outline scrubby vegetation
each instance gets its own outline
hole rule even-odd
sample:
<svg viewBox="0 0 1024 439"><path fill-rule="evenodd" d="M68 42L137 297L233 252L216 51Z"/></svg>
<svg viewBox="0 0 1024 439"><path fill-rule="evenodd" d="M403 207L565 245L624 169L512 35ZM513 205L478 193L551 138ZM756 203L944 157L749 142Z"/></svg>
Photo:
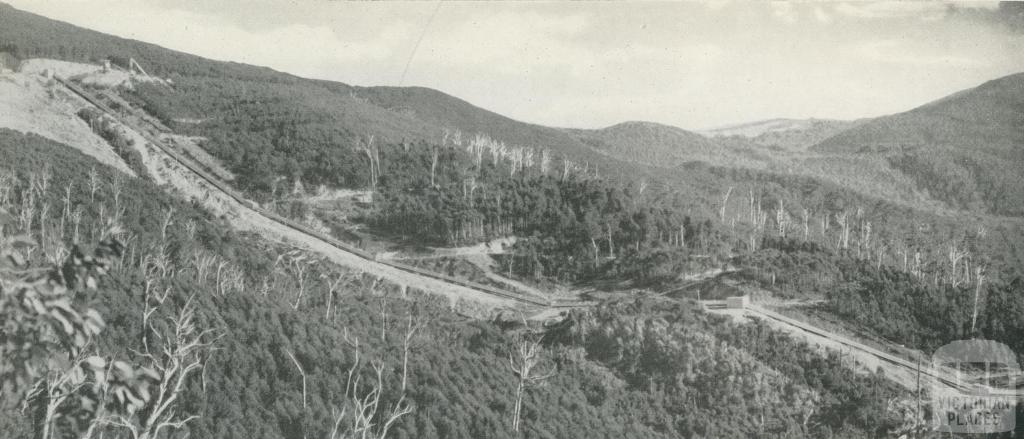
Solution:
<svg viewBox="0 0 1024 439"><path fill-rule="evenodd" d="M211 345L193 357L203 365L186 374L175 412L180 429L198 437L329 437L332 432L363 428L351 415L364 396L378 395L374 424L409 407L410 413L397 417L389 437L513 437L510 414L515 402L515 377L508 368L507 353L517 330L462 319L434 299L414 294L405 300L381 283L228 231L218 220L138 179L127 185L121 176L70 150L40 138L2 131L0 153L6 166L6 207L26 224L46 251L32 255L33 265L46 265L42 257L76 241L89 242L102 236L105 224L121 224L116 236L126 246L94 293L75 296L77 301L98 311L107 328L92 340L91 352L116 361L147 364L143 351L166 335L183 308L195 310L191 322ZM692 377L671 385L682 394L663 388L677 372L662 370L657 380L645 384L623 361L639 340L620 339L623 355L608 356L621 348L550 334L544 337L543 366L558 373L524 393L521 428L525 437L605 436L624 437L674 437L733 432L752 435L761 431L818 437L829 432L858 438L879 427L853 418L834 418L809 412L794 395L847 401L847 389L807 384L804 393L785 392L787 382L800 387L808 379L777 372L788 367L765 355L745 353L743 328L693 312L692 305L661 311L661 306L603 310L577 317L581 329L568 329L570 335L609 330L630 321L656 323L680 318L677 335L703 338ZM101 431L127 433L129 425L141 429L154 407L144 399L134 418L85 416L83 425L98 419ZM30 437L40 424L9 409L2 418L12 437ZM763 370L769 379L753 390L734 384L750 370ZM842 380L864 380L834 363L817 371ZM768 333L779 352L790 352L801 344ZM60 420L55 436L70 436L77 428ZM742 400L746 392L759 398L731 409L720 404ZM645 355L676 355L655 345L645 348ZM711 388L723 398L692 402ZM302 284L293 268L307 264ZM373 364L380 365L380 392L374 394L378 380ZM408 370L401 366L408 346ZM856 385L865 389L881 389L880 385ZM742 370L731 365L744 357ZM127 200L140 209L124 209Z"/></svg>
<svg viewBox="0 0 1024 439"><path fill-rule="evenodd" d="M879 264L847 252L834 250L792 239L765 239L761 249L736 261L743 268L737 275L783 295L802 299L823 298L827 300L821 307L826 311L888 340L927 352L956 340L981 338L998 341L1009 346L1016 352L1024 354L1024 298L1020 294L1024 289L1024 279L1015 274L989 273L979 259L967 259L965 251L958 261L959 269L953 269L951 259L945 266L915 267L913 255L908 259L909 269L899 265Z"/></svg>

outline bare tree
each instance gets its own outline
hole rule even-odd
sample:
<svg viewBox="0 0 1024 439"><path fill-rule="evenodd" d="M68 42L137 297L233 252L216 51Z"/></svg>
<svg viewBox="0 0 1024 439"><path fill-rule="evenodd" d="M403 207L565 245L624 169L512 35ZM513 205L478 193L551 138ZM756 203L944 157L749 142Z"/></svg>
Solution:
<svg viewBox="0 0 1024 439"><path fill-rule="evenodd" d="M547 175L550 168L551 159L551 155L549 149L542 149L540 153L540 171L542 175Z"/></svg>
<svg viewBox="0 0 1024 439"><path fill-rule="evenodd" d="M166 243L168 239L168 230L172 222L174 213L174 208L168 208L164 215L163 219L161 223L161 241Z"/></svg>
<svg viewBox="0 0 1024 439"><path fill-rule="evenodd" d="M355 359L347 374L345 396L340 409L336 407L331 410L335 419L330 438L335 439L349 438L374 439L384 439L397 420L413 411L413 406L408 402L404 385L397 402L388 409L382 407L385 363L381 361L371 362L375 379L369 382L369 389L365 389L360 372L362 366L360 345L358 338L351 337L346 327L343 338L353 350ZM343 424L347 417L348 423L343 429Z"/></svg>
<svg viewBox="0 0 1024 439"><path fill-rule="evenodd" d="M872 229L872 225L870 221L862 221L860 229L861 233L861 236L858 243L858 254L863 253L866 259L870 259L871 235Z"/></svg>
<svg viewBox="0 0 1024 439"><path fill-rule="evenodd" d="M803 241L807 241L809 237L809 221L811 216L810 212L807 208L803 208L802 211L803 233Z"/></svg>
<svg viewBox="0 0 1024 439"><path fill-rule="evenodd" d="M537 370L543 358L543 349L541 345L544 336L530 330L525 318L522 319L526 329L514 338L508 353L509 364L511 369L518 379L516 388L513 421L513 431L518 432L520 428L521 418L522 401L527 388L542 382L554 375L554 370Z"/></svg>
<svg viewBox="0 0 1024 439"><path fill-rule="evenodd" d="M850 225L847 211L836 215L835 214L836 222L841 227L837 247L844 250L848 249L850 233Z"/></svg>
<svg viewBox="0 0 1024 439"><path fill-rule="evenodd" d="M115 173L110 183L114 206L115 218L119 217L118 213L120 209L120 200L123 190L123 179L119 173Z"/></svg>
<svg viewBox="0 0 1024 439"><path fill-rule="evenodd" d="M0 172L0 208L10 210L12 206L12 199L17 181L17 176L11 172Z"/></svg>
<svg viewBox="0 0 1024 439"><path fill-rule="evenodd" d="M423 321L410 310L407 317L407 324L403 339L402 376L401 387L403 396L406 393L407 385L409 358L410 352L413 347L412 342L417 333L424 325Z"/></svg>
<svg viewBox="0 0 1024 439"><path fill-rule="evenodd" d="M71 219L74 227L73 232L73 238L72 242L76 243L80 242L80 228L83 212L81 205L78 205L74 210L71 215Z"/></svg>
<svg viewBox="0 0 1024 439"><path fill-rule="evenodd" d="M985 276L983 266L979 264L975 266L975 279L976 277L975 291L973 304L972 321L971 331L973 335L976 330L976 325L977 321L979 304L982 287L982 285Z"/></svg>
<svg viewBox="0 0 1024 439"><path fill-rule="evenodd" d="M71 216L71 195L73 183L69 183L66 187L63 203L63 207L61 212L60 231L59 235L62 241L66 233L66 225Z"/></svg>
<svg viewBox="0 0 1024 439"><path fill-rule="evenodd" d="M157 329L152 326L151 317L166 300L171 292L170 288L165 288L162 294L155 293L155 281L152 279L147 279L145 283L144 292L144 308L142 316L142 339L144 352L150 352L149 341L149 336L150 332L157 333Z"/></svg>
<svg viewBox="0 0 1024 439"><path fill-rule="evenodd" d="M304 410L307 406L307 376L303 368L294 355L290 350L285 350L295 365L299 372L302 378L302 384L303 406Z"/></svg>
<svg viewBox="0 0 1024 439"><path fill-rule="evenodd" d="M295 277L298 290L295 300L292 305L293 309L297 310L300 304L307 286L308 276L307 270L315 263L307 260L305 256L300 251L296 250L287 253L278 257L277 261L275 261L275 268L280 262L284 261L287 270Z"/></svg>
<svg viewBox="0 0 1024 439"><path fill-rule="evenodd" d="M387 337L388 317L389 315L387 309L387 291L384 291L379 298L378 303L379 310L381 317L381 328L380 337L382 342L387 342Z"/></svg>
<svg viewBox="0 0 1024 439"><path fill-rule="evenodd" d="M776 209L776 223L778 231L778 236L784 238L786 237L786 233L790 221L789 216L783 205L783 202L780 198L778 201L778 205Z"/></svg>
<svg viewBox="0 0 1024 439"><path fill-rule="evenodd" d="M205 283L211 269L216 261L216 257L212 256L201 250L195 250L191 257L192 265L196 272L196 281L199 283Z"/></svg>
<svg viewBox="0 0 1024 439"><path fill-rule="evenodd" d="M370 135L365 143L360 148L365 154L369 160L371 190L375 191L380 176L379 151L374 145L375 136Z"/></svg>
<svg viewBox="0 0 1024 439"><path fill-rule="evenodd" d="M430 183L431 187L437 187L435 180L436 167L437 167L439 155L439 148L432 148L431 153L431 176Z"/></svg>
<svg viewBox="0 0 1024 439"><path fill-rule="evenodd" d="M912 264L910 270L911 274L917 277L921 277L923 273L922 272L922 256L919 249L915 249Z"/></svg>
<svg viewBox="0 0 1024 439"><path fill-rule="evenodd" d="M208 358L207 354L215 340L211 330L199 330L195 323L195 309L194 296L190 296L176 316L168 318L170 331L162 335L163 344L155 353L147 348L137 353L160 378L156 385L156 389L146 411L133 411L126 415L118 415L106 420L108 424L127 429L134 439L152 439L160 437L161 431L165 429L179 429L198 417L197 415L182 416L176 412L178 400L190 376L203 367Z"/></svg>
<svg viewBox="0 0 1024 439"><path fill-rule="evenodd" d="M969 255L968 251L959 247L957 241L954 241L949 244L947 248L947 257L950 263L950 268L949 277L951 285L954 287L958 286L959 281L957 268L961 260L962 260Z"/></svg>
<svg viewBox="0 0 1024 439"><path fill-rule="evenodd" d="M725 216L727 204L730 197L734 189L731 185L726 192L723 198L719 213L720 213L720 220L723 224L725 221Z"/></svg>

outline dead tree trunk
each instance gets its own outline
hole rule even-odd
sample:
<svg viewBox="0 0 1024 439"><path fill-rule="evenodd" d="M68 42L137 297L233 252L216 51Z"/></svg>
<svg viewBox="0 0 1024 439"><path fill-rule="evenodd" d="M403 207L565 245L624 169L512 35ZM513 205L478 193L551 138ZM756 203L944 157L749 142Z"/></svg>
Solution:
<svg viewBox="0 0 1024 439"><path fill-rule="evenodd" d="M302 378L303 409L307 408L307 377L305 372L301 365L297 360L293 353L289 350L285 350L295 365L299 372Z"/></svg>
<svg viewBox="0 0 1024 439"><path fill-rule="evenodd" d="M808 209L804 208L802 211L803 229L803 241L807 241L809 237L809 225L810 213Z"/></svg>
<svg viewBox="0 0 1024 439"><path fill-rule="evenodd" d="M163 429L179 429L199 416L182 416L176 413L177 402L190 376L203 367L208 358L208 353L213 343L210 330L199 331L195 324L195 305L190 296L177 316L169 320L171 331L163 337L165 343L158 353L145 352L141 354L142 358L149 360L149 365L160 377L148 409L142 417L120 415L107 423L128 429L132 437L138 439L158 439Z"/></svg>
<svg viewBox="0 0 1024 439"><path fill-rule="evenodd" d="M436 187L435 178L435 173L438 161L439 152L437 148L432 148L431 174L431 178L430 183L431 187Z"/></svg>
<svg viewBox="0 0 1024 439"><path fill-rule="evenodd" d="M723 224L725 221L725 215L727 204L733 190L731 185L726 192L723 198L722 204L720 208L720 220Z"/></svg>
<svg viewBox="0 0 1024 439"><path fill-rule="evenodd" d="M957 243L954 242L950 244L949 243L947 256L950 263L950 271L949 276L951 285L954 287L958 286L959 281L957 269L960 261L964 259L969 254L966 250L958 248Z"/></svg>
<svg viewBox="0 0 1024 439"><path fill-rule="evenodd" d="M528 325L525 332L515 338L508 354L510 368L518 378L516 390L512 425L515 432L520 432L522 403L525 392L528 387L543 381L553 376L554 370L549 370L538 372L536 368L544 357L541 342L544 336L530 331Z"/></svg>
<svg viewBox="0 0 1024 439"><path fill-rule="evenodd" d="M971 329L972 335L975 334L977 321L979 304L981 291L984 278L983 267L980 264L975 266L975 275L976 281L972 317L972 324Z"/></svg>

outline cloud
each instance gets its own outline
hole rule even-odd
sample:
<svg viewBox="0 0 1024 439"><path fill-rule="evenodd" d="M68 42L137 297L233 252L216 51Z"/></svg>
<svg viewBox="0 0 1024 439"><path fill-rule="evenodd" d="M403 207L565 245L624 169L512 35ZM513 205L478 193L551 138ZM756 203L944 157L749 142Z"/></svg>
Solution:
<svg viewBox="0 0 1024 439"><path fill-rule="evenodd" d="M827 24L833 21L832 17L821 7L815 7L813 11L815 19L819 22Z"/></svg>
<svg viewBox="0 0 1024 439"><path fill-rule="evenodd" d="M899 40L889 39L865 42L858 44L854 50L858 54L867 60L885 63L900 64L926 67L927 66L972 67L981 67L988 64L979 59L948 53L930 54L917 47L910 47Z"/></svg>
<svg viewBox="0 0 1024 439"><path fill-rule="evenodd" d="M997 4L980 4L970 3L963 5L950 5L947 9L947 18L974 21L996 26L1001 29L1020 34L1024 34L1024 2L1013 1L1015 2L1001 2Z"/></svg>
<svg viewBox="0 0 1024 439"><path fill-rule="evenodd" d="M796 10L792 3L788 2L771 2L772 13L774 17L788 24L792 24L796 23L798 18Z"/></svg>
<svg viewBox="0 0 1024 439"><path fill-rule="evenodd" d="M947 7L944 3L919 1L902 1L900 2L863 2L853 3L849 2L837 4L835 8L836 13L850 17L865 19L917 18L924 19L937 16L942 17Z"/></svg>
<svg viewBox="0 0 1024 439"><path fill-rule="evenodd" d="M582 15L552 16L526 11L506 10L490 14L476 14L469 19L443 30L429 33L421 44L421 49L434 51L439 62L468 66L486 66L505 71L521 71L522 65L537 65L541 64L558 65L589 63L594 61L592 54L582 52L568 42L570 38L581 34L587 27L587 20Z"/></svg>

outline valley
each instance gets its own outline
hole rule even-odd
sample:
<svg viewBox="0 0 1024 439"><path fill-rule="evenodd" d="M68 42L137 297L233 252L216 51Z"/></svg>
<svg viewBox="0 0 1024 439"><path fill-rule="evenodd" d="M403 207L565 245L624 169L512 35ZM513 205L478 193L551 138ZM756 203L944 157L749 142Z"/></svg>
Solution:
<svg viewBox="0 0 1024 439"><path fill-rule="evenodd" d="M522 122L429 87L351 85L199 56L84 29L0 4L0 363L0 430L14 438L43 437L332 437L530 437L941 437L941 414L929 405L951 395L979 391L1017 402L1019 372L1001 369L979 386L966 385L976 370L954 370L938 356L947 345L988 339L1007 352L986 351L1007 364L1024 362L1024 190L1020 178L1024 163L1024 73L1006 75L898 113L851 120L777 118L693 131L662 123L629 120L602 128L565 128Z"/></svg>

